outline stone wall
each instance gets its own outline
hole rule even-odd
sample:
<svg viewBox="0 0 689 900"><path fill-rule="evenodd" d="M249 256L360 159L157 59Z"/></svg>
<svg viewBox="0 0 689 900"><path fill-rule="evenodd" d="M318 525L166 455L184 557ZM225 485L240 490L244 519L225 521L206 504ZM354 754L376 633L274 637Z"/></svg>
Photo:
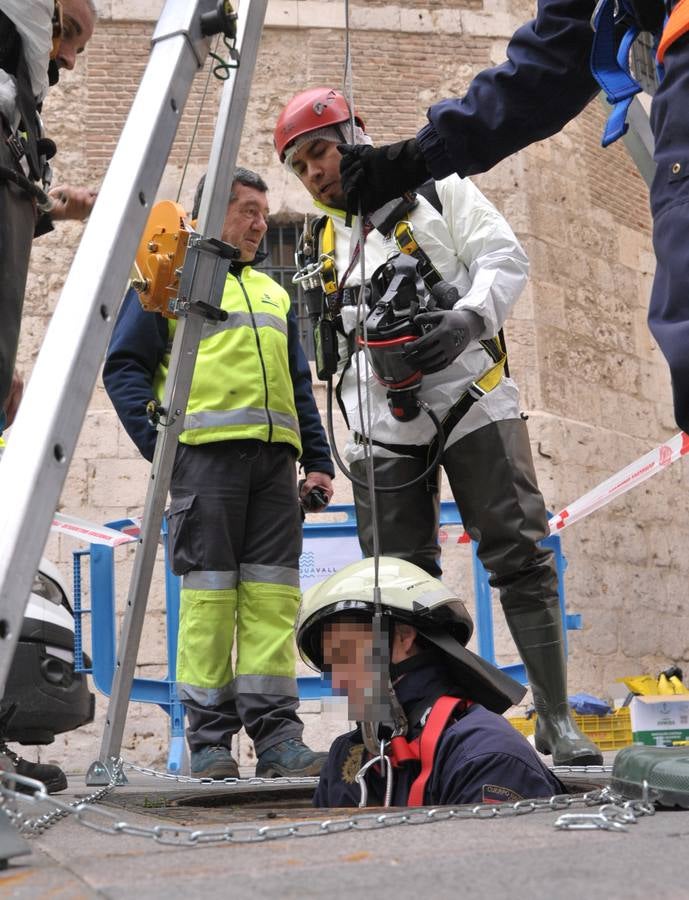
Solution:
<svg viewBox="0 0 689 900"><path fill-rule="evenodd" d="M558 509L674 432L666 367L644 323L654 263L646 189L621 145L603 151L598 147L604 113L597 100L559 135L525 150L475 181L508 218L531 258L531 281L507 325L511 369L522 390L539 478L549 508ZM570 634L570 688L605 696L620 690L615 678L689 661L689 615L683 603L689 569L683 541L687 506L687 465L679 464L564 534L563 547L569 561L566 583L569 609L583 614L583 631ZM532 4L496 0L444 3L427 0L422 7L361 0L352 6L351 44L356 102L376 142L412 135L425 121L424 110L433 100L462 92L475 72L504 58L505 42ZM45 105L46 126L59 143L55 181L99 185L146 63L149 41L161 0L102 0L97 31L76 72L66 74ZM271 188L271 209L283 221L309 210L307 195L277 164L272 147L272 127L283 103L296 91L315 84L342 84L345 41L343 6L341 2L274 2L270 3L240 153L240 162L263 173ZM100 522L140 513L149 470L117 422L100 381L96 386L59 509ZM35 243L20 352L20 364L28 376L79 237L82 226L65 224ZM176 196L194 128L196 136L180 196L187 204L208 155L221 85L211 78L197 126L196 119L207 82L206 70L196 78L159 196ZM166 749L165 718L156 708L132 704L123 753L142 762L163 763ZM41 754L78 770L96 755L107 700L99 695L97 723L61 738ZM164 602L157 575L139 659L139 674L157 676L165 671ZM467 546L455 544L454 533L448 542L448 578L464 596L471 595ZM319 703L307 706L308 736L321 743L342 725L319 719ZM69 577L73 542L52 537L46 551ZM118 550L117 571L120 605L131 568L132 550ZM514 658L498 606L496 618L500 659ZM337 502L349 502L351 495L344 477L337 478ZM317 386L318 405L324 409L324 392Z"/></svg>

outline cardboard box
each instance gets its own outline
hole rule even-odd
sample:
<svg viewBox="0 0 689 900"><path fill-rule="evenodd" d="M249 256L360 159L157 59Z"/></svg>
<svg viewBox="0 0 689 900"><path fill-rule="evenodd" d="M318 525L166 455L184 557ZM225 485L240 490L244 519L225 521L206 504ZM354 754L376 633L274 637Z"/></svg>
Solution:
<svg viewBox="0 0 689 900"><path fill-rule="evenodd" d="M650 695L646 696L636 696L631 700L630 709L632 740L636 743L640 743L656 746L672 746L674 741L689 741L689 695Z"/></svg>

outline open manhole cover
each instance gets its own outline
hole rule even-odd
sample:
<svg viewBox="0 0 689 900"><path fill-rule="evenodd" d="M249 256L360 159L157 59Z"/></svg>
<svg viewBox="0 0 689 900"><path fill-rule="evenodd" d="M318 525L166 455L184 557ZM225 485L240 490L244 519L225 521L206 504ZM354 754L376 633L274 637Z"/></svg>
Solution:
<svg viewBox="0 0 689 900"><path fill-rule="evenodd" d="M175 799L171 805L183 807L202 807L207 808L241 806L250 806L254 809L275 808L312 808L311 801L314 791L311 787L292 788L289 792L266 789L259 791L240 793L227 791L215 793L197 791L179 796Z"/></svg>
<svg viewBox="0 0 689 900"><path fill-rule="evenodd" d="M313 788L309 786L293 786L288 790L260 786L260 789L228 790L199 789L179 791L115 791L102 801L107 806L174 822L183 825L211 824L256 821L311 818L314 812L311 802Z"/></svg>

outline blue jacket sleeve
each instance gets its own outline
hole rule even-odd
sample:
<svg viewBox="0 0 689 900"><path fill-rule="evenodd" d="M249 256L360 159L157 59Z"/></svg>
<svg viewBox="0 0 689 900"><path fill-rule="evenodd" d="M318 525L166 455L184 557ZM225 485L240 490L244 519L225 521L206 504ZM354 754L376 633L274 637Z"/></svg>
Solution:
<svg viewBox="0 0 689 900"><path fill-rule="evenodd" d="M288 341L289 363L293 386L295 402L300 427L302 447L301 465L306 473L321 472L334 477L335 473L329 445L314 398L310 368L299 339L297 319L292 306L288 315Z"/></svg>
<svg viewBox="0 0 689 900"><path fill-rule="evenodd" d="M507 61L499 66L482 71L472 80L464 97L443 100L428 109L429 124L418 133L417 139L434 179L438 180L454 172L464 176L486 171L503 159L530 144L555 134L570 120L579 114L599 90L590 70L589 62L593 37L590 21L596 0L539 0L536 18L516 31L507 47Z"/></svg>
<svg viewBox="0 0 689 900"><path fill-rule="evenodd" d="M153 460L157 431L147 422L146 405L155 396L153 386L155 374L165 354L168 340L168 323L163 316L143 310L136 293L132 288L126 295L114 328L103 371L103 381L107 392L122 424L141 454L149 461Z"/></svg>

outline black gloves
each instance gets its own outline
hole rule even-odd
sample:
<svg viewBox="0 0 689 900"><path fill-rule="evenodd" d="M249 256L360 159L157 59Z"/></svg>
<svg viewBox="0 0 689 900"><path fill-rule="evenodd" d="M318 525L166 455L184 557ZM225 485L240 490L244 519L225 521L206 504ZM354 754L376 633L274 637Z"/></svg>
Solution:
<svg viewBox="0 0 689 900"><path fill-rule="evenodd" d="M423 155L414 138L377 148L368 145L338 145L338 149L343 156L340 165L342 187L347 199L348 208L355 211L360 200L363 214L379 209L387 202L420 185L430 177Z"/></svg>
<svg viewBox="0 0 689 900"><path fill-rule="evenodd" d="M440 310L418 314L413 321L425 327L430 326L428 332L415 340L405 345L404 357L425 374L435 373L443 369L451 363L483 329L483 321L477 313L467 309L458 310Z"/></svg>

